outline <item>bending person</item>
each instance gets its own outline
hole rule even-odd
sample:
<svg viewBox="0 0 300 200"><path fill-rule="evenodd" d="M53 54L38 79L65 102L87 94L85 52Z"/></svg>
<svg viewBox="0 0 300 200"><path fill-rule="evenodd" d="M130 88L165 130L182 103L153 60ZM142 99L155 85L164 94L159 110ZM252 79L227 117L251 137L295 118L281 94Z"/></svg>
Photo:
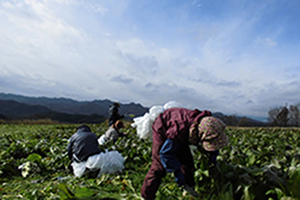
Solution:
<svg viewBox="0 0 300 200"><path fill-rule="evenodd" d="M198 195L194 189L195 185L194 176L194 166L193 157L190 150L189 145L199 145L205 150L210 153L212 162L216 163L216 155L218 154L218 150L228 144L228 139L224 133L225 125L222 121L211 116L211 112L207 111L191 110L184 108L170 108L161 113L155 120L152 126L153 133L152 156L152 161L150 169L145 178L141 191L141 195L143 198L148 200L155 199L161 180L166 174L166 172L173 172L175 176L175 180L179 187L183 186L185 190L189 192L194 196Z"/></svg>

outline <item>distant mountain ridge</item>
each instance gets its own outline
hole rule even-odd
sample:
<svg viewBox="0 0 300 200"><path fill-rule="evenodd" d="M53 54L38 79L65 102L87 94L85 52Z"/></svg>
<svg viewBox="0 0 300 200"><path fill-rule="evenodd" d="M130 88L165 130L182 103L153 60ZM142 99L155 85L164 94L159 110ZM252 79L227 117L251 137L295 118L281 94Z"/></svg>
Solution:
<svg viewBox="0 0 300 200"><path fill-rule="evenodd" d="M51 112L51 110L43 106L37 105L28 105L21 103L19 103L13 100L0 100L0 105L1 105L0 109L0 113L6 116L14 118L27 116L30 115L34 115L40 113L44 113Z"/></svg>
<svg viewBox="0 0 300 200"><path fill-rule="evenodd" d="M59 98L37 97L29 97L20 95L0 93L0 100L13 100L17 102L22 103L29 105L38 105L43 106L53 111L65 113L70 114L80 114L87 115L98 114L107 117L108 115L108 110L109 106L114 102L106 99L104 100L82 101L77 101L72 99L64 98ZM149 109L139 104L132 103L126 104L120 104L121 106L119 110L120 113L126 113L130 114L139 115L143 114Z"/></svg>
<svg viewBox="0 0 300 200"><path fill-rule="evenodd" d="M109 100L77 101L72 99L66 98L31 97L13 94L0 93L0 119L50 119L61 122L74 123L100 123L106 120L108 116L108 108L114 102ZM212 115L224 121L227 125L236 126L263 126L267 124L247 117L231 116L224 115L223 113L217 112ZM120 103L119 113L125 115L127 120L135 116L143 116L150 109L139 104L134 103L124 104Z"/></svg>
<svg viewBox="0 0 300 200"><path fill-rule="evenodd" d="M17 118L49 118L54 119L60 121L70 122L75 123L74 118L79 120L77 122L85 122L83 119L87 119L88 116L92 116L97 117L102 119L100 120L90 120L87 122L93 121L97 122L101 122L105 120L108 116L108 108L113 102L109 100L80 101L76 101L71 99L63 98L34 97L29 97L20 95L0 93L0 113L8 118L16 119ZM134 116L139 116L143 114L149 110L139 104L132 103L126 104L120 104L121 106L119 110L120 114L123 114L129 117L129 115ZM81 116L82 120L81 121L79 116ZM65 116L65 120L63 116Z"/></svg>

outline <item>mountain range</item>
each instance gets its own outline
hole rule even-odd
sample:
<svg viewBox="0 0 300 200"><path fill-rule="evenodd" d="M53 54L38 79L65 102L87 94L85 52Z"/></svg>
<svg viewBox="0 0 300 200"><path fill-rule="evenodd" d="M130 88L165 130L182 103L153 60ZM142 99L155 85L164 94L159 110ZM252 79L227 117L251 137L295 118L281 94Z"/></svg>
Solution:
<svg viewBox="0 0 300 200"><path fill-rule="evenodd" d="M113 101L108 100L78 101L72 99L66 98L31 97L13 94L0 93L0 119L5 120L40 119L49 119L63 123L103 123L108 117L108 107L113 104ZM213 113L214 116L224 121L227 125L238 126L262 126L267 125L263 122L246 117L228 116L220 112ZM132 120L133 117L142 116L150 109L139 104L134 103L124 104L120 103L119 113L124 115L126 119Z"/></svg>
<svg viewBox="0 0 300 200"><path fill-rule="evenodd" d="M56 121L70 123L100 123L106 120L108 116L108 107L114 103L110 100L76 101L71 99L65 98L32 97L25 96L13 94L0 93L0 118L5 119L50 119ZM142 106L142 105L133 103L125 104L120 104L119 113L124 115L128 119L134 116L144 115L144 113L148 111L148 108Z"/></svg>

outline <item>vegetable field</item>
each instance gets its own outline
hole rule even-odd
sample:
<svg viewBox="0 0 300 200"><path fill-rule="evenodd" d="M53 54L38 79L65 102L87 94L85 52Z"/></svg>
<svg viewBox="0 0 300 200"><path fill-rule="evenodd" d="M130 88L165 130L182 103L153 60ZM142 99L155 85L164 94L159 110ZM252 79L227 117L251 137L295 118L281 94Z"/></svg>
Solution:
<svg viewBox="0 0 300 200"><path fill-rule="evenodd" d="M119 174L111 175L104 175L100 178L95 179L81 178L75 178L72 174L69 166L70 162L67 156L66 149L68 140L75 131L78 125L0 125L0 142L1 146L0 153L0 193L1 199L105 199L140 199L140 190L145 176L151 164L151 142L138 139L135 131L128 123L124 131L129 130L127 137L119 139L115 145L108 144L106 148L119 151L125 159L125 170ZM228 200L235 199L256 200L273 199L300 199L300 130L291 128L227 128L226 132L230 140L230 145L222 149L218 158L218 166L213 168L207 165L206 155L193 148L196 169L195 173L196 189L201 195L200 199L220 199ZM164 179L157 193L157 200L171 199L190 200L195 199L176 185L173 175L169 173ZM108 127L107 123L89 125L97 137L104 133Z"/></svg>

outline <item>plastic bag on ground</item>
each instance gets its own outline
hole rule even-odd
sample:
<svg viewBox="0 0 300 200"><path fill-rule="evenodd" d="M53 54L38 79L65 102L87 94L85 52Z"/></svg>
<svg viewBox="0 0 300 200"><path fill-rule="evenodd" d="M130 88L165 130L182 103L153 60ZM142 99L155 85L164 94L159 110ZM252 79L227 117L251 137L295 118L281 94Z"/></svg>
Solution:
<svg viewBox="0 0 300 200"><path fill-rule="evenodd" d="M73 172L76 177L81 177L84 173L86 169L86 167L85 162L77 163L79 162L72 162L71 165L73 168Z"/></svg>
<svg viewBox="0 0 300 200"><path fill-rule="evenodd" d="M118 151L108 151L108 152L97 154L89 157L86 163L86 166L91 169L101 169L98 175L98 177L99 177L104 174L113 174L117 172L120 172L125 168L123 162L124 164L125 159L122 156Z"/></svg>
<svg viewBox="0 0 300 200"><path fill-rule="evenodd" d="M98 175L98 177L102 176L104 174L113 174L117 172L121 172L125 167L124 166L124 162L125 160L121 154L117 151L107 151L107 152L94 155L89 157L87 161L85 162L78 163L76 162L72 162L71 164L73 168L74 174L76 177L80 177L85 174L84 173L86 169L87 168L95 170L100 169L100 171Z"/></svg>

